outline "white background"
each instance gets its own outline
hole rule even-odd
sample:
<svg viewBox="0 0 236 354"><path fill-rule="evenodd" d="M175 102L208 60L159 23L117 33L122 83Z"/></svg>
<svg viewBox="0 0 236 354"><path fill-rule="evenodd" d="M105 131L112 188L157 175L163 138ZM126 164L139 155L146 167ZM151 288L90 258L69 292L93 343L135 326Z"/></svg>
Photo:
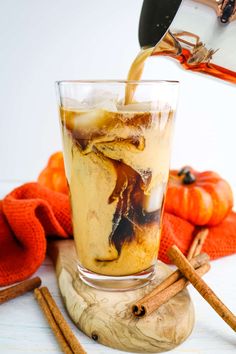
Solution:
<svg viewBox="0 0 236 354"><path fill-rule="evenodd" d="M137 35L139 16L142 0L0 0L0 193L0 198L13 186L23 181L34 180L52 152L61 149L61 143L53 81L63 79L100 79L125 78L130 64L139 49ZM154 58L146 65L143 79L176 79L181 81L181 89L177 116L172 159L172 166L177 168L185 164L190 164L197 169L212 169L218 171L236 188L235 158L236 146L236 117L235 112L236 92L235 87L180 70L176 64L166 59ZM0 321L0 349L5 353L59 353L58 346L41 313L32 300L32 293L1 306ZM223 354L235 352L235 335L196 293L190 289L196 308L196 326L190 338L173 352L184 354ZM235 256L231 256L212 263L212 271L205 278L226 304L235 312L235 283L233 275L235 264ZM46 261L38 273L53 292L59 303L58 290L52 265ZM117 351L97 345L78 331L75 332L89 353L108 353Z"/></svg>
<svg viewBox="0 0 236 354"><path fill-rule="evenodd" d="M0 102L1 106L0 121L0 180L34 180L52 152L62 148L58 121L54 82L61 79L99 79L126 78L129 66L139 49L138 40L138 23L142 0L39 0L0 0ZM150 79L180 79L181 87L175 133L171 166L177 168L188 163L197 169L214 169L235 185L236 118L235 111L236 91L234 86L209 78L183 71L173 61L154 57L147 63L143 78Z"/></svg>

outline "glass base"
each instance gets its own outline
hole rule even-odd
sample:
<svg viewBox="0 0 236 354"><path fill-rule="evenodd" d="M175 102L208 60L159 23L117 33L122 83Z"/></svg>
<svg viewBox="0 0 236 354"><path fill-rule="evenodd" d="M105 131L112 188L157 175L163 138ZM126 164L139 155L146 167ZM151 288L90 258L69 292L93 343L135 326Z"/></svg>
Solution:
<svg viewBox="0 0 236 354"><path fill-rule="evenodd" d="M134 274L125 276L108 276L95 273L88 270L79 264L78 265L79 277L84 283L96 289L101 290L119 292L134 290L145 286L149 284L151 280L155 277L155 268L156 270L155 264L149 268L139 273Z"/></svg>

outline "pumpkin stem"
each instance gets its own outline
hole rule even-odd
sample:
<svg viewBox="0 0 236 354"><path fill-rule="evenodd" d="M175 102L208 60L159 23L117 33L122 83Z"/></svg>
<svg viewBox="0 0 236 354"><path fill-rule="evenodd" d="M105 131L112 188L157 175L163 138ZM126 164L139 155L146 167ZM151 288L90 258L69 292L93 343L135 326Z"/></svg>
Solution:
<svg viewBox="0 0 236 354"><path fill-rule="evenodd" d="M178 171L178 176L180 176L184 175L188 172L190 172L190 168L187 166L186 166L182 168Z"/></svg>
<svg viewBox="0 0 236 354"><path fill-rule="evenodd" d="M189 167L187 166L185 167L184 167L178 172L178 176L183 176L182 183L186 185L194 183L196 181L196 177L192 174Z"/></svg>

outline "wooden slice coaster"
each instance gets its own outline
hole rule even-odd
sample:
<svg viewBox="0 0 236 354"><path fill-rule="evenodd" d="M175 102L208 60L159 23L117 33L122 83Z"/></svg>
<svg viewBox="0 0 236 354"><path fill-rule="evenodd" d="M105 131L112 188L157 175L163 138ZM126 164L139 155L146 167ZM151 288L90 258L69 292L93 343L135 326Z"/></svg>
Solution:
<svg viewBox="0 0 236 354"><path fill-rule="evenodd" d="M155 286L166 278L171 272L170 267L159 261L157 267L156 275L153 281L146 287L131 291L121 292L113 292L101 291L88 286L81 281L78 275L74 243L71 239L64 241L54 241L49 244L49 253L54 262L59 286L67 311L77 327L92 339L104 345L121 350L139 353L158 353L173 349L184 341L190 334L194 325L194 308L186 288L149 316L139 319L134 317L131 311L131 305L146 294Z"/></svg>

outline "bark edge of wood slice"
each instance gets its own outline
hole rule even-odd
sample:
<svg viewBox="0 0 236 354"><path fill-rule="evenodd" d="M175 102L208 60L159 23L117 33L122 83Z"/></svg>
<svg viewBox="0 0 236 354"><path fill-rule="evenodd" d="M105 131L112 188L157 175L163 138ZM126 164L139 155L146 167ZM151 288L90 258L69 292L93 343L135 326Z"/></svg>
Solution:
<svg viewBox="0 0 236 354"><path fill-rule="evenodd" d="M158 353L170 350L174 348L186 340L191 333L194 325L194 308L191 299L187 290L183 290L152 314L143 318L135 318L131 312L131 305L138 299L142 297L171 273L170 268L162 262L158 261L157 275L150 285L136 290L117 293L97 290L88 286L81 281L78 275L76 260L76 254L73 240L51 241L48 246L48 252L54 263L59 287L64 303L69 315L76 326L89 337L101 344L120 350L138 353Z"/></svg>

